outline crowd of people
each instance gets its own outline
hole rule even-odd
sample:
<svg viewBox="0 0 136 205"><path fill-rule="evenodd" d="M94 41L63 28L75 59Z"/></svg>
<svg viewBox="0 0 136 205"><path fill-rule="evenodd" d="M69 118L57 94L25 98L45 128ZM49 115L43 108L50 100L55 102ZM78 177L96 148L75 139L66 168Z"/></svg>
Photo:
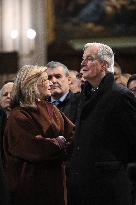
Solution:
<svg viewBox="0 0 136 205"><path fill-rule="evenodd" d="M20 68L14 81L9 81L5 82L0 91L0 194L0 204L3 205L98 205L136 205L136 90L136 74L122 73L121 69L117 63L115 63L113 50L107 45L97 42L84 44L81 70L69 69L63 63L54 61L48 62L46 66L32 65L25 65Z"/></svg>

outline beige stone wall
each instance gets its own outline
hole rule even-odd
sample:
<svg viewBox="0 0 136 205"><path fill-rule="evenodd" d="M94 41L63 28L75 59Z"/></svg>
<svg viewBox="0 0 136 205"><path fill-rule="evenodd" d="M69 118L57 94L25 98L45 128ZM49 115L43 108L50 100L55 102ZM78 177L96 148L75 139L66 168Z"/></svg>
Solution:
<svg viewBox="0 0 136 205"><path fill-rule="evenodd" d="M48 44L52 43L55 39L55 32L54 28L55 22L54 4L53 0L45 0L46 2L46 11L47 15L46 16L47 20L46 18L47 26L47 40Z"/></svg>
<svg viewBox="0 0 136 205"><path fill-rule="evenodd" d="M17 74L3 74L5 75L0 75L0 90L1 88L5 82L11 80L11 81L15 79L16 75Z"/></svg>

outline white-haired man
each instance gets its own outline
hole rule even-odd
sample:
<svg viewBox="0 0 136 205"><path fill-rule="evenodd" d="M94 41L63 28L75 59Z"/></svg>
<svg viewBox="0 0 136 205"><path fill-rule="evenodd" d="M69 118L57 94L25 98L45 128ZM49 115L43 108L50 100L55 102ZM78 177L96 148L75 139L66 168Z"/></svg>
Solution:
<svg viewBox="0 0 136 205"><path fill-rule="evenodd" d="M0 107L4 109L6 112L7 116L8 116L11 110L10 106L11 100L11 94L13 87L14 83L11 81L9 81L5 83L2 87L0 91Z"/></svg>
<svg viewBox="0 0 136 205"><path fill-rule="evenodd" d="M99 43L88 43L84 46L83 59L81 64L83 71L83 76L87 81L81 94L80 105L78 116L79 119L76 128L75 144L72 157L71 164L70 190L69 203L71 205L128 205L132 204L131 195L131 185L126 172L126 168L127 164L136 160L136 102L133 94L126 88L117 85L114 81L114 68L113 70L114 62L114 55L112 49L107 45Z"/></svg>

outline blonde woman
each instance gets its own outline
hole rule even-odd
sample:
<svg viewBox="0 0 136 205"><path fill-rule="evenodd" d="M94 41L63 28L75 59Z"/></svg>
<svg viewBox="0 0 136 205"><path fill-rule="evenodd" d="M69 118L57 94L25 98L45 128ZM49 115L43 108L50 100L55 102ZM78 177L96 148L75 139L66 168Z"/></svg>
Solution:
<svg viewBox="0 0 136 205"><path fill-rule="evenodd" d="M12 110L7 123L4 139L4 146L6 157L6 172L13 205L25 205L29 204L38 205L64 205L64 183L63 160L65 156L65 143L71 141L74 125L52 104L46 101L46 98L51 95L50 90L51 81L49 82L45 67L26 65L20 69L15 80L12 95Z"/></svg>

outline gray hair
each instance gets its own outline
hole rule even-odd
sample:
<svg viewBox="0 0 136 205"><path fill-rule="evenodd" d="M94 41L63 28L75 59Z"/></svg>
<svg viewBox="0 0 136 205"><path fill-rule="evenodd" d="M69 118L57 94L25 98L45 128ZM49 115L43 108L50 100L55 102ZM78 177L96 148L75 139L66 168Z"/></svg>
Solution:
<svg viewBox="0 0 136 205"><path fill-rule="evenodd" d="M11 98L12 100L11 106L14 107L18 105L24 107L35 107L35 103L36 99L40 98L39 89L38 91L37 85L37 81L40 76L46 69L46 67L35 65L26 65L21 68L20 69L17 74L16 78L14 82L13 90Z"/></svg>
<svg viewBox="0 0 136 205"><path fill-rule="evenodd" d="M12 84L13 86L14 82L12 81L7 81L7 83L6 81L0 90L0 98L3 97L3 91L5 87L5 85Z"/></svg>
<svg viewBox="0 0 136 205"><path fill-rule="evenodd" d="M67 67L68 66L66 66L63 64L59 62L54 61L50 61L46 66L48 68L53 69L60 66L64 68L63 69L65 74L65 76L69 76L69 71Z"/></svg>
<svg viewBox="0 0 136 205"><path fill-rule="evenodd" d="M108 64L108 69L106 69L110 72L114 73L114 54L111 48L107 45L101 43L97 43L96 42L92 43L89 43L85 44L83 50L84 50L89 47L96 46L94 47L98 47L98 55L97 53L98 58L102 61L106 61Z"/></svg>

